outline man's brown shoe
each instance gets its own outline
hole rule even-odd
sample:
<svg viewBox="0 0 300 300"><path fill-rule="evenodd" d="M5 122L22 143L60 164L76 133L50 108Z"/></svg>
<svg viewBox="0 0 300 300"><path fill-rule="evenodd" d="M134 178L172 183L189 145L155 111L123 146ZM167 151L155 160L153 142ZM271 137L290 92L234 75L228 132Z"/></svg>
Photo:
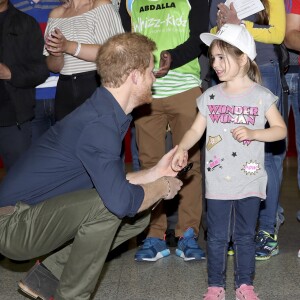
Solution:
<svg viewBox="0 0 300 300"><path fill-rule="evenodd" d="M21 290L32 298L37 299L47 300L54 299L53 297L58 286L59 280L41 263L38 260L36 263L19 283L18 285Z"/></svg>

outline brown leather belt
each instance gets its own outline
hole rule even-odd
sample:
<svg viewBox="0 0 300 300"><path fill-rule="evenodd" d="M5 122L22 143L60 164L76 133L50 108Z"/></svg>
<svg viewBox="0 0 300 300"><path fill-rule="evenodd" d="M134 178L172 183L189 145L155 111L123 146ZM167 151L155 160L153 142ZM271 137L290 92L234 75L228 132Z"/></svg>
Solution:
<svg viewBox="0 0 300 300"><path fill-rule="evenodd" d="M8 206L4 207L0 207L0 216L3 215L9 215L13 213L15 208L14 206Z"/></svg>

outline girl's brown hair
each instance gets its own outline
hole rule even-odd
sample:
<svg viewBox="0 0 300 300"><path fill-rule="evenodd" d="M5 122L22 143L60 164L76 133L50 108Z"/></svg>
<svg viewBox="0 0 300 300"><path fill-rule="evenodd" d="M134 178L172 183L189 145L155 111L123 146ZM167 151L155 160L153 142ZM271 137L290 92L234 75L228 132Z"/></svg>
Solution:
<svg viewBox="0 0 300 300"><path fill-rule="evenodd" d="M223 53L227 53L233 57L238 61L244 53L239 49L238 48L227 43L221 40L215 39L211 44L209 48L209 56L211 67L213 63L213 59L211 53L211 49L215 46L217 46ZM248 60L247 63L244 68L245 72L251 80L257 83L261 84L262 82L261 75L258 67L255 61L251 61L251 60L248 56ZM227 59L228 65L229 63Z"/></svg>

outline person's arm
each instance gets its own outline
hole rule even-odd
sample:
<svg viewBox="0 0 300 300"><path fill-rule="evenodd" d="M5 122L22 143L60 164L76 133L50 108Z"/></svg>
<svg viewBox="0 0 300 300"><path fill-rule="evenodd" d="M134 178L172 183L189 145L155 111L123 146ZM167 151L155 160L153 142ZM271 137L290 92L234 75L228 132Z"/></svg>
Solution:
<svg viewBox="0 0 300 300"><path fill-rule="evenodd" d="M174 177L177 175L177 172L172 169L171 166L172 159L178 147L177 146L172 149L160 159L160 160L154 167L134 172L130 172L126 174L126 177L129 182L133 184L145 184L151 182L153 182L158 179L165 176Z"/></svg>
<svg viewBox="0 0 300 300"><path fill-rule="evenodd" d="M96 59L98 51L102 43L112 36L116 34L124 32L119 15L114 9L112 5L107 6L103 6L103 8L96 11L94 15L95 19L95 24L93 40L94 44L77 43L78 41L67 40L61 31L57 28L47 34L45 41L45 47L50 54L47 59L47 63L50 70L54 72L60 72L64 64L64 59L63 54L75 56L79 59L86 61L94 62ZM103 0L95 2L94 9L105 4L111 4L110 0ZM57 11L54 10L54 12L50 14L50 17L57 17Z"/></svg>
<svg viewBox="0 0 300 300"><path fill-rule="evenodd" d="M60 61L64 54L74 55L78 49L77 50L78 45L78 41L73 41L67 40L61 31L57 28L53 31L46 37L45 42L45 47L50 54L50 56L59 57ZM80 51L76 55L77 58L87 61L95 61L99 49L101 45L91 44L86 44L80 43ZM58 60L54 60L50 59L48 62L48 67L55 68L51 63L55 62L56 67Z"/></svg>
<svg viewBox="0 0 300 300"><path fill-rule="evenodd" d="M187 159L187 153L189 149L190 149L199 141L203 134L206 128L207 122L206 118L199 112L198 112L197 116L191 127L184 135L178 146L177 152L175 154L172 161L172 168L176 171L178 171L182 169L186 163Z"/></svg>
<svg viewBox="0 0 300 300"><path fill-rule="evenodd" d="M172 159L178 147L176 146L163 156L161 160L152 168L135 172L129 173L125 176L130 183L134 184L138 184L142 186L144 190L144 198L142 203L138 211L139 212L149 208L154 204L161 199L170 200L168 199L173 199L180 189L181 189L182 183L179 179L175 178L177 172L172 169L171 166Z"/></svg>
<svg viewBox="0 0 300 300"><path fill-rule="evenodd" d="M183 65L200 56L201 52L201 41L199 37L201 33L208 31L208 25L209 21L208 14L209 16L208 7L208 0L189 0L191 6L191 10L189 16L189 22L190 34L188 39L183 43L179 45L173 49L166 49L167 52L170 53L172 60L170 67L170 69L174 69Z"/></svg>
<svg viewBox="0 0 300 300"><path fill-rule="evenodd" d="M255 41L263 43L272 44L280 44L284 41L286 22L284 0L269 0L269 25L261 25L248 20L243 20L243 22L247 29L253 37ZM224 23L240 24L242 20L238 19L236 12L234 8L234 4L231 4L229 9L225 4L222 3L218 5L220 11L217 17L218 18L226 17L226 22ZM215 27L210 31L214 34L217 30L217 27ZM225 21L225 19L222 20Z"/></svg>
<svg viewBox="0 0 300 300"><path fill-rule="evenodd" d="M269 123L270 128L264 129L260 129L252 130L244 126L240 126L232 130L232 134L233 138L240 142L247 140L252 140L264 142L272 142L284 139L287 134L287 129L284 121L280 113L277 108L274 102L270 107L266 113L266 117Z"/></svg>
<svg viewBox="0 0 300 300"><path fill-rule="evenodd" d="M270 10L269 15L269 26L259 25L249 21L245 20L244 22L246 27L253 37L255 41L264 43L273 44L280 44L284 41L286 22L286 18L284 2L283 0L269 0L269 6Z"/></svg>
<svg viewBox="0 0 300 300"><path fill-rule="evenodd" d="M52 55L50 55L46 57L46 62L49 70L54 73L59 73L62 69L64 65L64 60L63 55L56 56Z"/></svg>
<svg viewBox="0 0 300 300"><path fill-rule="evenodd" d="M24 51L26 51L26 55L22 63L14 64L7 64L6 66L9 70L11 74L9 80L8 78L8 83L18 88L32 88L42 83L47 79L49 75L49 71L46 64L44 55L42 55L44 42L41 30L38 23L31 17L27 16L27 18L19 18L19 22L24 22L23 28L24 28L23 36L19 37L21 41L24 36Z"/></svg>
<svg viewBox="0 0 300 300"><path fill-rule="evenodd" d="M298 51L300 51L300 15L298 14L287 14L286 25L286 33L285 37L284 42L287 47L287 48L292 49Z"/></svg>
<svg viewBox="0 0 300 300"><path fill-rule="evenodd" d="M140 176L135 177L133 176L126 178L123 159L120 155L122 144L119 131L114 117L108 114L86 126L79 136L76 149L76 154L82 163L107 209L120 218L126 216L133 217L136 213L148 208L162 198L167 199L172 199L181 188L182 182L174 176L178 173L171 170L170 163L172 156L172 152L164 156L159 162L157 167L152 168L150 172L145 171L140 173ZM145 178L141 177L144 173Z"/></svg>
<svg viewBox="0 0 300 300"><path fill-rule="evenodd" d="M152 182L145 184L141 184L142 187L144 191L144 197L140 207L139 206L138 212L141 212L149 208L162 199L166 200L170 200L174 198L180 190L182 186L182 181L177 178L171 177L162 177L153 182Z"/></svg>

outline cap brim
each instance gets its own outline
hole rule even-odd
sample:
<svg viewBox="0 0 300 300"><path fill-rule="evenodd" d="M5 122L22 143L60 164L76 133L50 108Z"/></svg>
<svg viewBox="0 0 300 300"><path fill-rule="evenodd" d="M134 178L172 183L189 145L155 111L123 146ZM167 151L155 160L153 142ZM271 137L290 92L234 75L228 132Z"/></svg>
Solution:
<svg viewBox="0 0 300 300"><path fill-rule="evenodd" d="M218 39L219 39L215 34L207 33L203 33L201 34L200 35L200 39L208 46L210 46L213 41L213 40Z"/></svg>

